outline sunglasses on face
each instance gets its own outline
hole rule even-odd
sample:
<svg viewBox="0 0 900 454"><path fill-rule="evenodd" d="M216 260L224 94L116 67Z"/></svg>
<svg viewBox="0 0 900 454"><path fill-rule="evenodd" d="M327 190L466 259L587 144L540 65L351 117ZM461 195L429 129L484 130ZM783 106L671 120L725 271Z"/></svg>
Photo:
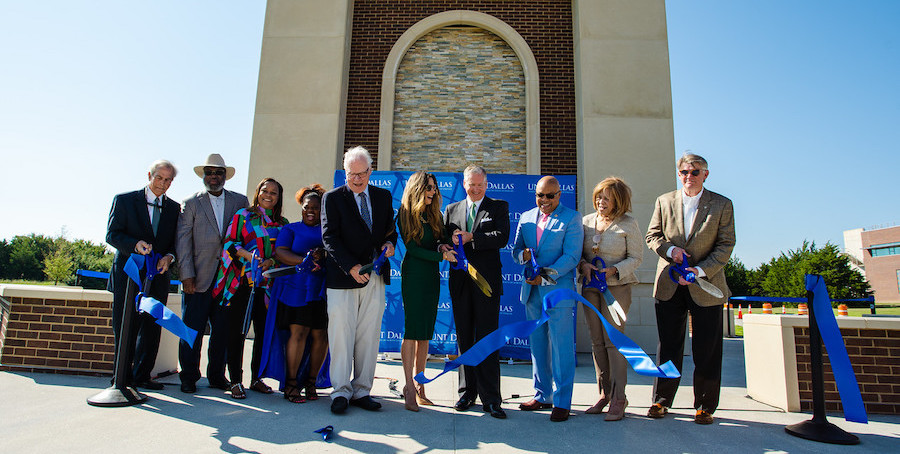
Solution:
<svg viewBox="0 0 900 454"><path fill-rule="evenodd" d="M684 176L686 176L689 174L696 177L700 174L701 170L699 169L696 169L692 170L680 170L679 173Z"/></svg>
<svg viewBox="0 0 900 454"><path fill-rule="evenodd" d="M553 200L559 192L553 193L546 193L548 194L536 192L535 194L536 198L540 199L541 198L545 198L549 200Z"/></svg>
<svg viewBox="0 0 900 454"><path fill-rule="evenodd" d="M207 176L223 176L226 174L225 170L221 169L217 169L213 170L204 170L204 175Z"/></svg>

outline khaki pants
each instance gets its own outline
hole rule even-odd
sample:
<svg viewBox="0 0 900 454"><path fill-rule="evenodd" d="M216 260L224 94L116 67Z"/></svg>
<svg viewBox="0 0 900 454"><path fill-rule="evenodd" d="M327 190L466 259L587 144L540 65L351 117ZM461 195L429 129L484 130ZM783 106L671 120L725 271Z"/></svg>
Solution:
<svg viewBox="0 0 900 454"><path fill-rule="evenodd" d="M333 387L332 398L341 397L356 399L369 395L374 379L383 313L385 308L385 285L380 277L372 276L365 287L354 289L327 289L328 335L330 355L330 377ZM350 376L352 370L353 376L352 382Z"/></svg>
<svg viewBox="0 0 900 454"><path fill-rule="evenodd" d="M628 364L624 357L616 348L610 340L601 321L594 311L585 307L585 316L589 329L592 345L592 350L597 380L601 393L601 397L605 396L612 402L626 399L625 390L627 379ZM624 333L625 323L620 326L616 325L611 318L607 304L600 292L595 289L588 288L583 291L583 296L595 307L599 309L601 313L610 324L617 327L619 331ZM622 307L627 315L631 302L632 284L609 286L609 291Z"/></svg>

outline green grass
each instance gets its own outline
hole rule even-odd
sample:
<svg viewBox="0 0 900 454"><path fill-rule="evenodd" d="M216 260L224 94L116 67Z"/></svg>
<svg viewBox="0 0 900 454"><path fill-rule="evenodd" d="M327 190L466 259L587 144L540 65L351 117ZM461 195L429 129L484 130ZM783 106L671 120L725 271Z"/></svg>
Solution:
<svg viewBox="0 0 900 454"><path fill-rule="evenodd" d="M883 315L900 315L900 306L876 306L876 314ZM848 316L859 316L870 315L871 313L869 308L848 308ZM743 326L735 326L735 337L743 337ZM792 315L796 315L798 309L794 308L787 308L787 314ZM753 314L762 314L762 307L753 307ZM773 314L777 315L781 313L781 306L777 307L773 307ZM742 308L743 315L747 313L747 308ZM737 311L737 307L732 310L736 317ZM837 310L835 307L833 311L836 317L837 315Z"/></svg>
<svg viewBox="0 0 900 454"><path fill-rule="evenodd" d="M52 286L55 284L51 281L38 281L18 279L0 279L0 284L8 284L31 285Z"/></svg>

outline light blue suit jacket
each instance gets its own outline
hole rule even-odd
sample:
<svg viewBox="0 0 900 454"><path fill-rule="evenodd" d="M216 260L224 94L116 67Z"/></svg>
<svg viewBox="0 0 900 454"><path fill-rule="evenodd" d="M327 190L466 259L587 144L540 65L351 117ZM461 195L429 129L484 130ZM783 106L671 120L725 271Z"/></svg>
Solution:
<svg viewBox="0 0 900 454"><path fill-rule="evenodd" d="M527 302L533 290L539 291L541 297L554 290L564 288L574 290L575 269L580 260L584 232L581 225L581 215L576 211L560 204L551 215L541 237L541 242L537 245L537 224L540 212L538 207L521 214L516 232L513 256L517 263L523 264L520 260L520 255L525 248L532 248L539 266L555 269L559 274L555 277L558 285L548 286L533 286L523 281L520 297L523 304Z"/></svg>

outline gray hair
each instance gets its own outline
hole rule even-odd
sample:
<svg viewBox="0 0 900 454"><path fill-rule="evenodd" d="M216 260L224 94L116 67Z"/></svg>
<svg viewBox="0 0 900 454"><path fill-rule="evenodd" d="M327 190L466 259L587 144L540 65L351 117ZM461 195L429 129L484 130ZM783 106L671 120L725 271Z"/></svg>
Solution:
<svg viewBox="0 0 900 454"><path fill-rule="evenodd" d="M353 162L364 159L370 169L373 163L370 153L366 149L361 146L357 146L347 150L343 157L343 167L345 171L349 172L349 165Z"/></svg>
<svg viewBox="0 0 900 454"><path fill-rule="evenodd" d="M486 171L483 167L476 165L469 165L463 172L464 177L464 181L470 181L471 176L476 175L484 175L486 179L487 175Z"/></svg>
<svg viewBox="0 0 900 454"><path fill-rule="evenodd" d="M702 157L698 155L689 152L685 152L678 160L676 166L676 170L680 169L684 164L689 164L698 169L704 170L708 170L708 164L706 160Z"/></svg>
<svg viewBox="0 0 900 454"><path fill-rule="evenodd" d="M172 173L172 179L177 175L177 170L175 166L171 162L167 160L157 160L150 165L149 172L151 176L156 174L157 171L162 168L166 168L171 169Z"/></svg>

